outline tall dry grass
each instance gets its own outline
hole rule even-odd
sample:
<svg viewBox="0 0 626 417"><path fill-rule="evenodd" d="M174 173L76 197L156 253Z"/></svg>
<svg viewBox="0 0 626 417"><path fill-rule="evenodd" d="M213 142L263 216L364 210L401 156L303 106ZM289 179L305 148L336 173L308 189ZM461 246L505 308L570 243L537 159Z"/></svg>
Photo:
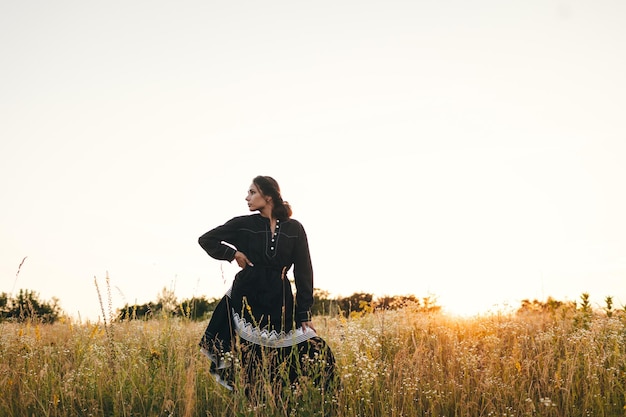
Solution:
<svg viewBox="0 0 626 417"><path fill-rule="evenodd" d="M230 393L214 382L208 371L208 363L198 350L197 343L206 323L164 317L157 320L107 323L112 328L107 331L103 323L75 323L67 321L49 325L34 323L0 323L0 416L319 416L333 407L337 416L625 416L626 394L626 322L623 315L591 316L583 324L572 314L495 315L457 320L443 315L427 315L407 308L403 310L376 312L346 319L335 317L317 317L316 327L334 350L342 383L341 390L325 398L313 387L304 383L279 395L269 389L258 387L265 394L251 402L241 390Z"/></svg>

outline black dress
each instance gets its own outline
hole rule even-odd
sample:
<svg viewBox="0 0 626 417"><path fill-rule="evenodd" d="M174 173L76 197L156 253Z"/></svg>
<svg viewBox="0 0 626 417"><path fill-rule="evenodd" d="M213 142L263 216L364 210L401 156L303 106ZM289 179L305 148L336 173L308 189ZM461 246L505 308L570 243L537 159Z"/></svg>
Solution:
<svg viewBox="0 0 626 417"><path fill-rule="evenodd" d="M275 229L271 231L269 219L257 214L237 217L199 237L199 245L212 257L219 260L233 261L237 250L243 252L253 265L243 269L236 274L232 287L222 299L215 310L200 343L201 351L212 361L211 370L217 381L232 390L233 374L230 368L229 353L233 354L236 346L243 347L243 353L239 352L249 378L253 379L261 357L272 357L272 367L278 367L286 362L289 375L289 382L293 383L306 367L303 361L310 362L310 358L319 358L325 369L315 377L326 386L334 379L334 358L326 343L310 328L302 329L301 322L311 320L311 307L313 303L313 272L305 230L299 222L293 219L277 220ZM296 289L295 301L287 274L292 267Z"/></svg>

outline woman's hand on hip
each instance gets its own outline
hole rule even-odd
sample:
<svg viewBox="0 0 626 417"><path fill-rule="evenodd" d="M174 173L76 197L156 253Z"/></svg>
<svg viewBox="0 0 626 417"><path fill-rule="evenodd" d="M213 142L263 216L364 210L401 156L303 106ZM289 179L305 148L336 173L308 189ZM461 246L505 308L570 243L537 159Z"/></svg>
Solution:
<svg viewBox="0 0 626 417"><path fill-rule="evenodd" d="M248 266L254 266L252 262L249 260L245 254L239 251L238 250L235 254L235 259L237 263L242 269L247 267Z"/></svg>
<svg viewBox="0 0 626 417"><path fill-rule="evenodd" d="M307 328L309 328L313 330L314 331L316 331L313 325L313 322L311 321L304 321L306 322L302 322L301 324L303 331L306 331Z"/></svg>

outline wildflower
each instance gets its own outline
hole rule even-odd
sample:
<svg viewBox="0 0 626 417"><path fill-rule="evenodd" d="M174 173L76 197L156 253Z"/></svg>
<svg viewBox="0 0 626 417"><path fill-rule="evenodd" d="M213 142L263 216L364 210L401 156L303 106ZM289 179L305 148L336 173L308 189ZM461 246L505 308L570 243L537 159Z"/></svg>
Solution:
<svg viewBox="0 0 626 417"><path fill-rule="evenodd" d="M153 360L159 360L161 356L160 352L159 352L156 350L151 348L150 353L150 358Z"/></svg>
<svg viewBox="0 0 626 417"><path fill-rule="evenodd" d="M547 397L543 398L544 397L540 398L540 403L547 407L556 407L556 404L549 398Z"/></svg>

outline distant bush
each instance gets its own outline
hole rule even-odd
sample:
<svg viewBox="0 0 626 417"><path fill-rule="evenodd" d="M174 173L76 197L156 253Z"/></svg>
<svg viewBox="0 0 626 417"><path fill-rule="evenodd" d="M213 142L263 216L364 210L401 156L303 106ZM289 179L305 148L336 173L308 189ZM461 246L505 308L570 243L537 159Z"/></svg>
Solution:
<svg viewBox="0 0 626 417"><path fill-rule="evenodd" d="M441 306L438 305L436 298L428 296L420 299L413 295L405 295L385 296L374 298L373 294L356 292L349 296L345 297L329 298L329 294L326 290L314 289L314 304L312 310L313 315L327 315L332 316L340 314L346 317L362 315L377 310L396 310L408 307L413 311L423 313L435 313L441 311Z"/></svg>
<svg viewBox="0 0 626 417"><path fill-rule="evenodd" d="M0 321L16 321L20 322L28 320L39 320L45 323L53 323L58 320L62 312L57 299L53 298L51 302L40 300L39 294L33 291L21 289L15 298L4 292L0 294Z"/></svg>
<svg viewBox="0 0 626 417"><path fill-rule="evenodd" d="M164 288L158 296L156 301L143 304L126 305L122 308L118 309L117 318L118 321L139 319L159 318L163 316L178 317L183 317L193 320L205 320L215 308L220 299L208 299L204 297L194 297L178 302L177 298L173 292Z"/></svg>
<svg viewBox="0 0 626 417"><path fill-rule="evenodd" d="M437 304L437 299L431 296L427 296L420 299L413 295L398 295L394 296L385 296L377 298L374 303L374 308L386 310L396 310L405 308L409 308L413 311L423 313L437 313L441 311L441 306Z"/></svg>

